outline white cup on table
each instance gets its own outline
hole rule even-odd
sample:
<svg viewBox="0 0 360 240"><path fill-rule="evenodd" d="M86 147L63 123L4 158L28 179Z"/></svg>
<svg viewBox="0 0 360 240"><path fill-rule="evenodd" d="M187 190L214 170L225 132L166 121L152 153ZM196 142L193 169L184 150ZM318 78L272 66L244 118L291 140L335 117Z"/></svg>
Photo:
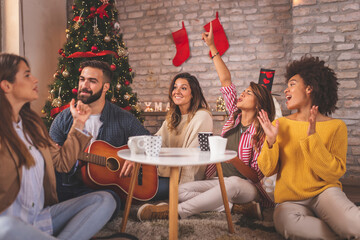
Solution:
<svg viewBox="0 0 360 240"><path fill-rule="evenodd" d="M224 138L220 136L209 136L208 138L210 150L211 155L212 154L224 154L226 149L227 142L227 138Z"/></svg>
<svg viewBox="0 0 360 240"><path fill-rule="evenodd" d="M131 152L131 154L143 154L145 150L145 135L140 135L142 136L133 136L129 137L128 142L127 144Z"/></svg>

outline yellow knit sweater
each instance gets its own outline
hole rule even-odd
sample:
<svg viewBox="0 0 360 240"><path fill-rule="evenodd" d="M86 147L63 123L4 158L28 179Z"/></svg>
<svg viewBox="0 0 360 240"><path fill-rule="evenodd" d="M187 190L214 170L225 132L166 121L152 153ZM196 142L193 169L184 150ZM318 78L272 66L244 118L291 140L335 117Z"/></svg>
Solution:
<svg viewBox="0 0 360 240"><path fill-rule="evenodd" d="M276 142L270 150L266 140L258 160L259 167L265 176L270 176L277 173L277 177L274 197L276 203L281 203L285 201L294 201L307 199L315 196L319 194L327 188L336 186L341 187L339 179L346 171L347 135L347 127L343 121L336 119L316 123L316 133L309 136L306 135L310 123L306 122L291 120L283 117L279 119L279 132L277 136Z"/></svg>

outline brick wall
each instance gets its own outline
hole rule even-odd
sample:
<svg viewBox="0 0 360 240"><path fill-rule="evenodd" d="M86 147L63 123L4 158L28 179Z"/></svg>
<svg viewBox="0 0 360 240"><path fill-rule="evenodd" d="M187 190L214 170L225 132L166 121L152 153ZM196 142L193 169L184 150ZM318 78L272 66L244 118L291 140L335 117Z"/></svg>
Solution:
<svg viewBox="0 0 360 240"><path fill-rule="evenodd" d="M280 104L285 115L290 113L286 108L284 102L284 68L289 61L296 59L307 53L320 57L328 62L338 75L340 83L338 109L333 117L343 119L348 126L349 144L347 162L347 172L343 179L344 182L360 185L360 89L359 85L360 49L360 0L236 0L117 0L116 5L119 11L119 19L124 35L124 41L129 50L130 63L136 74L132 86L137 93L141 102L161 102L166 103L169 83L174 75L180 72L189 72L197 76L209 103L214 109L216 100L220 95L219 89L220 84L212 62L208 55L208 49L201 39L204 25L214 19L217 10L229 42L230 47L222 58L230 69L233 81L239 90L246 88L251 81L257 81L260 67L276 69L273 92L279 94L276 98ZM190 58L178 68L171 64L176 52L171 33L180 29L182 19L185 23L190 45ZM164 117L150 116L144 124L155 132L154 126L158 126ZM215 123L218 129L222 125Z"/></svg>

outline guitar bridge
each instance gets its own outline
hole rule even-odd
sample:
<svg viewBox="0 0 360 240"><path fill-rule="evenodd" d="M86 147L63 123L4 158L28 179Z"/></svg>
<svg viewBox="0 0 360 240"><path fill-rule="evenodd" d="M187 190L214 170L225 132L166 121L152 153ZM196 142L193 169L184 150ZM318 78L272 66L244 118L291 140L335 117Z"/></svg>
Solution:
<svg viewBox="0 0 360 240"><path fill-rule="evenodd" d="M138 176L138 185L142 185L142 183L143 171L142 166L140 166Z"/></svg>

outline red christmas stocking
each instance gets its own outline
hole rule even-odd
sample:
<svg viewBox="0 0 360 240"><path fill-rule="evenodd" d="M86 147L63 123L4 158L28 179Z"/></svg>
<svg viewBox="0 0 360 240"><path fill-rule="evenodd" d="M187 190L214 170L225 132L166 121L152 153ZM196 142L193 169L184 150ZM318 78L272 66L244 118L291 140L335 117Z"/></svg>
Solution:
<svg viewBox="0 0 360 240"><path fill-rule="evenodd" d="M214 37L214 41L216 48L221 56L222 56L229 47L229 44L225 33L223 28L220 22L219 23L218 12L216 12L216 20L215 18L212 22L213 33ZM209 32L210 28L210 22L204 26L205 31ZM212 56L210 51L209 53L210 57Z"/></svg>
<svg viewBox="0 0 360 240"><path fill-rule="evenodd" d="M177 52L173 60L173 65L176 66L180 66L185 60L189 58L190 54L189 43L187 33L184 24L184 22L182 22L182 24L183 28L175 32L172 32L173 39L176 46Z"/></svg>

